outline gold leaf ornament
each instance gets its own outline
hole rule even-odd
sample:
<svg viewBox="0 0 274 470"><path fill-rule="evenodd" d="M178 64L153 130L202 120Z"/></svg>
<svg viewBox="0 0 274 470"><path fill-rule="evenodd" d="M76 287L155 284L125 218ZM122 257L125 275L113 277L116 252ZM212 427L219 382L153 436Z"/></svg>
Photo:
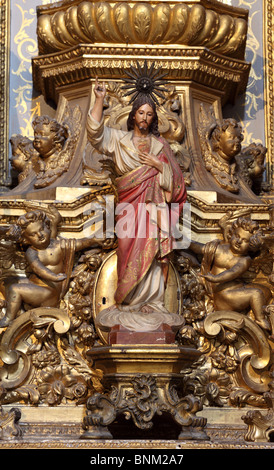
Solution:
<svg viewBox="0 0 274 470"><path fill-rule="evenodd" d="M151 21L150 21L152 14L152 9L150 5L144 4L136 4L133 8L133 20L134 32L136 36L137 41L140 42L145 42L148 40L149 36Z"/></svg>
<svg viewBox="0 0 274 470"><path fill-rule="evenodd" d="M197 38L199 34L202 30L205 22L206 14L206 10L200 5L193 5L191 9L188 10L187 24L183 35L179 38L178 42L181 44L191 45L193 41Z"/></svg>
<svg viewBox="0 0 274 470"><path fill-rule="evenodd" d="M61 50L74 45L83 43L142 44L176 44L203 47L207 47L227 55L243 59L247 28L247 23L246 19L236 17L232 15L218 13L211 9L199 4L188 2L181 4L175 3L141 2L136 0L130 3L89 2L84 1L72 6L57 10L53 8L38 15L38 24L39 52L44 53Z"/></svg>
<svg viewBox="0 0 274 470"><path fill-rule="evenodd" d="M112 21L111 14L111 10L112 10L111 6L107 3L101 3L96 6L96 16L97 22L100 28L100 33L104 36L104 40L108 38L111 42L119 40L118 39L118 38L115 34L115 29Z"/></svg>
<svg viewBox="0 0 274 470"><path fill-rule="evenodd" d="M113 14L115 23L119 32L121 36L124 40L126 42L130 42L130 35L129 28L130 20L129 13L130 11L127 4L121 3L116 5L115 5Z"/></svg>
<svg viewBox="0 0 274 470"><path fill-rule="evenodd" d="M74 38L76 45L79 41L87 42L92 41L92 38L94 38L95 31L94 22L92 22L90 11L90 4L84 2L79 5L78 8L68 8L65 14L65 23L71 36Z"/></svg>
<svg viewBox="0 0 274 470"><path fill-rule="evenodd" d="M177 41L177 40L183 33L186 27L188 18L189 8L188 6L183 4L184 5L176 5L172 8L170 18L170 23L172 24L172 28L168 28L165 38L165 42L169 43Z"/></svg>

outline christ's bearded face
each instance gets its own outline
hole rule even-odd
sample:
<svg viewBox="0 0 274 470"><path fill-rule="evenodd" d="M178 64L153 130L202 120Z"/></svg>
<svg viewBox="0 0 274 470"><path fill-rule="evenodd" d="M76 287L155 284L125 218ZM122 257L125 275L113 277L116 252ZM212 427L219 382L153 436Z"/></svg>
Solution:
<svg viewBox="0 0 274 470"><path fill-rule="evenodd" d="M134 127L137 127L141 132L148 133L154 117L154 111L150 105L148 104L144 104L138 108L134 116Z"/></svg>

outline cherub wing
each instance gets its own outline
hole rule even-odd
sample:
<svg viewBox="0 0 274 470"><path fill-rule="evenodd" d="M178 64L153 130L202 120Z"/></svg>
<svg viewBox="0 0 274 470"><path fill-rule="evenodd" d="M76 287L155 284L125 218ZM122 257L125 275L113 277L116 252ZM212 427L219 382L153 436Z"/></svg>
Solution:
<svg viewBox="0 0 274 470"><path fill-rule="evenodd" d="M58 177L68 170L75 151L76 146L80 135L81 127L82 113L81 109L78 105L73 107L67 105L64 112L59 121L61 122L66 131L66 140L62 149L58 154L58 156L54 164L54 168L49 169L55 171L50 171L46 168L44 173L43 170L37 178L37 182L35 183L35 187L40 188L48 186L54 182Z"/></svg>
<svg viewBox="0 0 274 470"><path fill-rule="evenodd" d="M205 161L210 160L212 152L212 146L211 148L210 138L213 131L217 125L217 120L215 116L214 111L211 105L207 111L202 103L200 109L197 128L198 133L203 156Z"/></svg>
<svg viewBox="0 0 274 470"><path fill-rule="evenodd" d="M253 258L250 266L248 270L244 273L243 278L246 282L248 282L255 281L260 272L261 273L267 277L271 275L273 267L273 262L272 258L271 253L268 248L269 247L263 246L258 255Z"/></svg>
<svg viewBox="0 0 274 470"><path fill-rule="evenodd" d="M12 241L0 241L0 268L2 271L1 275L8 270L14 265L15 269L24 270L28 267L28 264L24 252L20 251L16 242Z"/></svg>
<svg viewBox="0 0 274 470"><path fill-rule="evenodd" d="M66 171L68 167L74 152L76 145L77 141L78 141L81 129L82 113L80 106L77 105L73 107L67 105L64 113L62 117L62 121L63 125L67 128L68 136L63 149L60 153L59 156L60 163Z"/></svg>
<svg viewBox="0 0 274 470"><path fill-rule="evenodd" d="M205 137L209 137L212 132L212 130L216 127L217 123L217 120L214 113L213 107L211 106L210 106L207 111L202 103L200 106L200 111L198 121L198 127Z"/></svg>

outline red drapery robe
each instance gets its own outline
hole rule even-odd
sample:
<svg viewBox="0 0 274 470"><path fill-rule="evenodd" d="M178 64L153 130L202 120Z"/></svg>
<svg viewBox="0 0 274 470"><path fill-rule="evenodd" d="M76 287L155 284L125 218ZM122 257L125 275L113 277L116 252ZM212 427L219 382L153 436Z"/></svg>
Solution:
<svg viewBox="0 0 274 470"><path fill-rule="evenodd" d="M183 176L180 168L174 156L168 143L162 137L157 138L163 145L162 152L156 156L162 161L169 164L173 178L171 192L168 205L169 209L169 234L163 235L158 225L156 228L156 236L151 237L149 233L150 213L145 210L142 217L139 217L138 212L140 207L144 208L144 204L153 203L159 205L166 203L166 198L165 191L161 187L159 181L159 172L154 168L143 165L116 179L119 198L119 203L126 203L131 204L134 209L135 221L135 232L132 237L118 238L118 245L117 252L118 286L115 295L115 300L117 304L122 304L130 292L144 277L151 266L154 259L163 260L172 250L173 238L171 229L176 220L178 212L172 210L171 202L179 205L179 213L181 212L187 196ZM130 225L133 223L132 218L132 211L129 211L118 216L116 220Z"/></svg>

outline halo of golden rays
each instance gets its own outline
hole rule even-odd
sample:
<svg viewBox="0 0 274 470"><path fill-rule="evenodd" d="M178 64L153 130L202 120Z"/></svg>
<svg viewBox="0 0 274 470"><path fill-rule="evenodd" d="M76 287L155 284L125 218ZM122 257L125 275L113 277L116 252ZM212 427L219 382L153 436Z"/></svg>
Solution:
<svg viewBox="0 0 274 470"><path fill-rule="evenodd" d="M128 96L133 95L128 103L130 104L141 94L149 95L156 104L159 105L158 98L164 99L165 97L163 93L168 90L163 86L168 82L162 79L168 74L166 73L162 73L157 68L156 70L154 61L149 68L145 60L143 68L137 60L137 67L131 66L130 71L124 71L127 76L123 80L126 84L120 88L128 91L123 96Z"/></svg>

